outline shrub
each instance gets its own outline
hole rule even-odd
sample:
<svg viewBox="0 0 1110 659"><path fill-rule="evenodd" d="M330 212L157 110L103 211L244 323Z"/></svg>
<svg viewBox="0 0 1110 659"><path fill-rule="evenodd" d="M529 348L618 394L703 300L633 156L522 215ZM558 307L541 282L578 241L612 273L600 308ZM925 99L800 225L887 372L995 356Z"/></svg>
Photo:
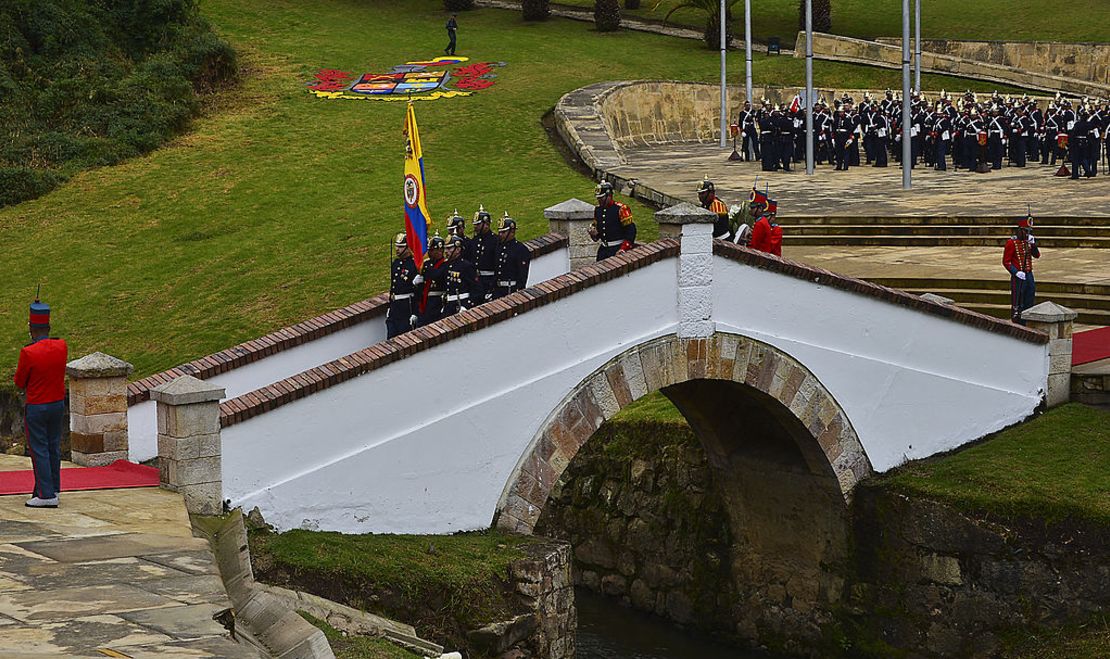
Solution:
<svg viewBox="0 0 1110 659"><path fill-rule="evenodd" d="M550 15L549 0L522 0L522 13L524 21L542 21L547 19Z"/></svg>
<svg viewBox="0 0 1110 659"><path fill-rule="evenodd" d="M829 32L831 29L831 7L830 0L812 0L812 27L815 32ZM805 12L806 0L799 0L799 31L805 32Z"/></svg>
<svg viewBox="0 0 1110 659"><path fill-rule="evenodd" d="M18 203L45 194L65 180L63 177L49 170L37 169L26 167L0 167L0 206Z"/></svg>
<svg viewBox="0 0 1110 659"><path fill-rule="evenodd" d="M448 11L467 11L474 8L474 0L444 0L444 8Z"/></svg>
<svg viewBox="0 0 1110 659"><path fill-rule="evenodd" d="M621 21L621 10L618 0L595 0L594 14L596 29L601 32L609 32L619 30Z"/></svg>

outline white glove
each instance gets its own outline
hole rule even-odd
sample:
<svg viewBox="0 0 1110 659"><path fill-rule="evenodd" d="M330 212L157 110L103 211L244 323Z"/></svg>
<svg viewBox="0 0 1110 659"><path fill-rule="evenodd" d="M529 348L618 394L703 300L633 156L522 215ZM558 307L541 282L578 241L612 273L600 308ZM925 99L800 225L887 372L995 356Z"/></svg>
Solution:
<svg viewBox="0 0 1110 659"><path fill-rule="evenodd" d="M419 285L424 283L424 277L420 274L419 274L414 277L413 282L414 285Z"/></svg>
<svg viewBox="0 0 1110 659"><path fill-rule="evenodd" d="M1027 241L1030 246L1035 245L1036 241L1035 242L1035 237L1031 234L1027 236Z"/></svg>
<svg viewBox="0 0 1110 659"><path fill-rule="evenodd" d="M413 314L415 315L411 315L409 319L409 323L411 327L415 328L417 323L417 315Z"/></svg>
<svg viewBox="0 0 1110 659"><path fill-rule="evenodd" d="M1015 273L1017 274L1016 275L1019 280L1025 281L1026 279L1026 273L1023 271L1019 271Z"/></svg>

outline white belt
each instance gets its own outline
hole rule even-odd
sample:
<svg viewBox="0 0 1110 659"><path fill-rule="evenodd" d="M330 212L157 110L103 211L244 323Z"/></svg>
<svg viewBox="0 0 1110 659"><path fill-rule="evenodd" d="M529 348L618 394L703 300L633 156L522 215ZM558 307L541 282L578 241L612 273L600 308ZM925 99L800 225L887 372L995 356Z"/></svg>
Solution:
<svg viewBox="0 0 1110 659"><path fill-rule="evenodd" d="M391 296L391 301L396 301L408 299L412 297L411 293L407 294L403 294L395 295Z"/></svg>
<svg viewBox="0 0 1110 659"><path fill-rule="evenodd" d="M434 297L441 296L445 295L443 291L432 291L428 293L429 298L430 297Z"/></svg>
<svg viewBox="0 0 1110 659"><path fill-rule="evenodd" d="M516 285L518 283L514 280L512 281L496 281L497 286L502 287L511 287Z"/></svg>
<svg viewBox="0 0 1110 659"><path fill-rule="evenodd" d="M470 296L469 293L465 293L457 295L449 295L446 297L446 301L451 302L469 299Z"/></svg>
<svg viewBox="0 0 1110 659"><path fill-rule="evenodd" d="M602 245L605 247L618 247L622 245L626 241L620 240L615 241L602 241Z"/></svg>
<svg viewBox="0 0 1110 659"><path fill-rule="evenodd" d="M479 276L493 276L495 275L495 271L481 270L479 270L478 273Z"/></svg>

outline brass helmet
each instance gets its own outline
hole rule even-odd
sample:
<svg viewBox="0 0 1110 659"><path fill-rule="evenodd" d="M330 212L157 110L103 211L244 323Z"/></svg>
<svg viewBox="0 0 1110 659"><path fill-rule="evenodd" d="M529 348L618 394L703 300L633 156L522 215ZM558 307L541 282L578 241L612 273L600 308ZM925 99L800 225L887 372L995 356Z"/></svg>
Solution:
<svg viewBox="0 0 1110 659"><path fill-rule="evenodd" d="M464 245L463 237L457 234L452 234L447 237L446 243L447 249L456 248L462 249Z"/></svg>
<svg viewBox="0 0 1110 659"><path fill-rule="evenodd" d="M444 248L445 244L445 239L437 234L429 239L428 246L429 251L436 249L440 249Z"/></svg>
<svg viewBox="0 0 1110 659"><path fill-rule="evenodd" d="M614 187L612 183L606 180L601 180L595 188L595 198L600 199L614 194Z"/></svg>
<svg viewBox="0 0 1110 659"><path fill-rule="evenodd" d="M474 226L484 223L488 223L492 222L492 217L490 213L484 209L484 205L480 205L479 210L474 214L473 221Z"/></svg>
<svg viewBox="0 0 1110 659"><path fill-rule="evenodd" d="M393 245L397 248L399 248L407 246L407 237L405 232L398 232L395 236L393 240Z"/></svg>
<svg viewBox="0 0 1110 659"><path fill-rule="evenodd" d="M458 211L456 208L453 214L446 219L446 227L449 235L461 235L465 230L465 221L463 217L459 215Z"/></svg>
<svg viewBox="0 0 1110 659"><path fill-rule="evenodd" d="M498 233L507 232L516 229L516 221L508 215L507 211L505 211L498 228Z"/></svg>
<svg viewBox="0 0 1110 659"><path fill-rule="evenodd" d="M704 179L700 182L696 190L699 194L699 195L705 192L715 192L715 186L713 182L708 178L708 175L705 175Z"/></svg>

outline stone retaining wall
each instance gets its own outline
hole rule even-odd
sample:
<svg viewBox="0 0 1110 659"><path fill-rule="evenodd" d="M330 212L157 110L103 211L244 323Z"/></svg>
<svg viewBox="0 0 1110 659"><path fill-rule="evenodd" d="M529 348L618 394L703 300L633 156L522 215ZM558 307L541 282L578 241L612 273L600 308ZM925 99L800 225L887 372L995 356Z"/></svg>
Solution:
<svg viewBox="0 0 1110 659"><path fill-rule="evenodd" d="M1110 84L1110 43L1011 42L995 41L973 41L934 39L923 39L921 43L923 51L1047 74L1089 81L1105 85ZM901 46L900 38L877 38L877 42Z"/></svg>
<svg viewBox="0 0 1110 659"><path fill-rule="evenodd" d="M922 71L956 76L1017 86L1021 88L1083 96L1110 96L1110 85L1104 81L1100 82L1056 75L1003 64L996 64L972 57L967 58L926 51L922 53ZM896 45L821 33L813 33L813 50L815 58L900 69L902 65L902 49L900 45ZM805 34L799 32L796 54L805 52L804 44Z"/></svg>

